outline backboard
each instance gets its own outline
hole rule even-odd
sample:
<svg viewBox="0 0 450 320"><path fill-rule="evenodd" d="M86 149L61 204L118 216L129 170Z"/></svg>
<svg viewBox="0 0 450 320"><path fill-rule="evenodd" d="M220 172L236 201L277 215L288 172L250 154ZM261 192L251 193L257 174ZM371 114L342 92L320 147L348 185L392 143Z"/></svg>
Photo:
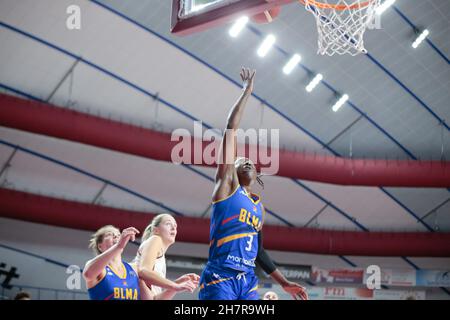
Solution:
<svg viewBox="0 0 450 320"><path fill-rule="evenodd" d="M251 16L260 13L273 7L290 3L295 0L172 0L171 33L178 35L186 35L201 31L224 24L230 21L234 20L243 15Z"/></svg>

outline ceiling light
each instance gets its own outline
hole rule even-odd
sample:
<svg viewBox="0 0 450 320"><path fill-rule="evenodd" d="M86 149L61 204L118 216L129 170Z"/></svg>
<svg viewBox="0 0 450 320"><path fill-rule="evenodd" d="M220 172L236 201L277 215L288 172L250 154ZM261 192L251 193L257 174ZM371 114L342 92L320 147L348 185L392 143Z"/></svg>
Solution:
<svg viewBox="0 0 450 320"><path fill-rule="evenodd" d="M257 52L258 56L263 57L265 57L275 42L276 40L275 36L274 36L271 34L265 38L263 42L259 48Z"/></svg>
<svg viewBox="0 0 450 320"><path fill-rule="evenodd" d="M336 112L340 109L349 98L350 97L346 94L344 94L335 104L332 108L333 111Z"/></svg>
<svg viewBox="0 0 450 320"><path fill-rule="evenodd" d="M429 34L429 32L426 28L416 39L411 46L415 49L422 43Z"/></svg>
<svg viewBox="0 0 450 320"><path fill-rule="evenodd" d="M284 74L289 75L298 64L301 60L301 56L298 54L294 54L291 59L287 62L283 68L283 73L286 73Z"/></svg>
<svg viewBox="0 0 450 320"><path fill-rule="evenodd" d="M234 38L237 37L244 28L248 22L249 20L250 19L246 16L239 18L232 26L229 30L229 35Z"/></svg>
<svg viewBox="0 0 450 320"><path fill-rule="evenodd" d="M312 92L317 85L321 82L323 78L322 74L318 73L306 87L306 91L308 92Z"/></svg>

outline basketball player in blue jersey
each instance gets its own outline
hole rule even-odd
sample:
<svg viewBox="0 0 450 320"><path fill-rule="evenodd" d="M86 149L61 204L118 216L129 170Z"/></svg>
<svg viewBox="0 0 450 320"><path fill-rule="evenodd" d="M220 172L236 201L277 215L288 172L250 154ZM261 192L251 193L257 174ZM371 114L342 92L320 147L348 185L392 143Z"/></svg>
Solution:
<svg viewBox="0 0 450 320"><path fill-rule="evenodd" d="M90 242L90 246L97 255L92 259L87 262L83 271L83 276L86 282L90 299L95 300L127 300L152 299L153 295L144 282L139 280L138 274L134 268L129 264L121 259L122 253L128 242L134 240L139 231L132 227L123 230L122 233L113 226L109 225L101 228L94 234Z"/></svg>
<svg viewBox="0 0 450 320"><path fill-rule="evenodd" d="M236 159L236 131L239 127L245 105L252 92L255 73L243 68L240 74L243 82L243 89L242 93L229 114L226 128L222 141L219 154L213 194L213 208L210 225L210 245L208 262L201 276L200 284L199 299L204 300L255 300L259 298L257 291L258 287L258 280L255 274L255 263L259 264L266 273L282 286L285 291L292 295L294 299L308 299L306 290L298 284L287 280L276 267L262 246L262 227L265 211L259 196L251 192L251 188L255 181L259 181L254 164L248 159L242 158Z"/></svg>

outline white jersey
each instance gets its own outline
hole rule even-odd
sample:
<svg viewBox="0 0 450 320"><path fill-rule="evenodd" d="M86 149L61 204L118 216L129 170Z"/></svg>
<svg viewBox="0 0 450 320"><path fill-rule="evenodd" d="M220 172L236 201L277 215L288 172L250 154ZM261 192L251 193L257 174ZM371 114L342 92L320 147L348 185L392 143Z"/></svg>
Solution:
<svg viewBox="0 0 450 320"><path fill-rule="evenodd" d="M158 257L155 261L154 268L153 266L153 271L157 272L161 277L166 278L166 261L164 253L162 256ZM142 245L141 245L138 250L137 254L133 262L134 263L138 266L141 258L142 250ZM163 288L153 285L151 287L152 292L156 295L162 292Z"/></svg>
<svg viewBox="0 0 450 320"><path fill-rule="evenodd" d="M164 255L155 260L154 271L158 273L161 277L166 278L166 260ZM152 290L156 295L162 292L163 288L156 286L152 285Z"/></svg>

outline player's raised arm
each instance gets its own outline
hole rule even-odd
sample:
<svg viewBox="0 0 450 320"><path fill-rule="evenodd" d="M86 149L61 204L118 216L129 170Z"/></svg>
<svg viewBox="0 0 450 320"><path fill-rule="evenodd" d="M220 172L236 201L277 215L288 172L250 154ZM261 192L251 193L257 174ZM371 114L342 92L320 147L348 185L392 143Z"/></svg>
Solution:
<svg viewBox="0 0 450 320"><path fill-rule="evenodd" d="M213 201L216 201L225 198L230 195L234 188L237 186L238 182L234 166L234 162L236 157L236 131L239 127L240 123L246 103L253 90L253 84L255 73L255 71L250 71L250 69L242 68L240 75L243 82L243 88L241 94L228 115L226 129L224 132L217 160L217 169L215 179L215 186L213 194Z"/></svg>
<svg viewBox="0 0 450 320"><path fill-rule="evenodd" d="M108 249L103 252L99 253L96 257L88 261L85 266L83 272L83 276L86 281L94 281L100 274L105 273L105 268L112 259L117 256L122 254L124 249L130 240L134 242L136 235L140 233L136 228L130 227L123 230L121 234L113 236L119 239L117 242Z"/></svg>

